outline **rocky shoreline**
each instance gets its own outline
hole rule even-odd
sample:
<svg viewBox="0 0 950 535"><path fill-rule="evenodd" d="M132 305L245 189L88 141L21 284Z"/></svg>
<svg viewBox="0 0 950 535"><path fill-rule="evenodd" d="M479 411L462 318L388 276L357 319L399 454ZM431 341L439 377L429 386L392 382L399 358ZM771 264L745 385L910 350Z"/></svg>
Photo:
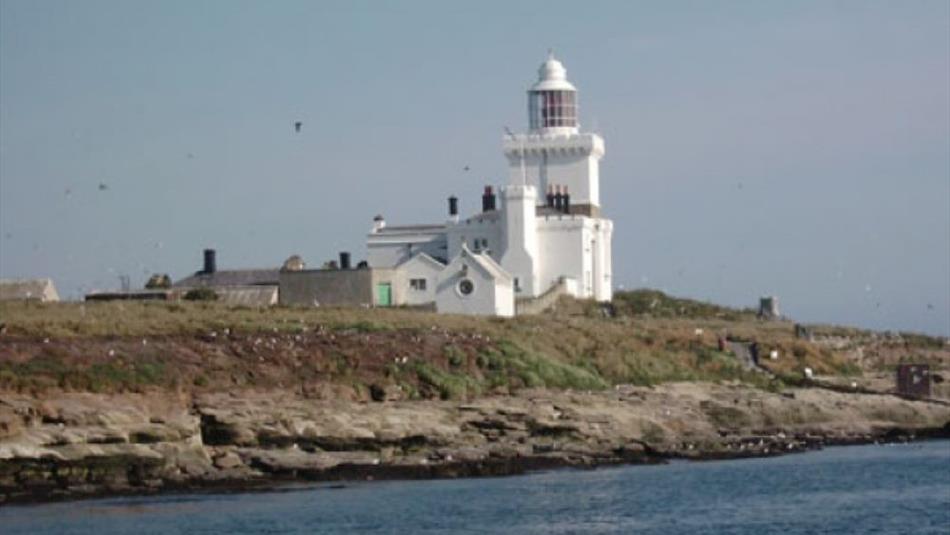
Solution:
<svg viewBox="0 0 950 535"><path fill-rule="evenodd" d="M279 391L252 391L190 395L160 391L142 394L59 393L38 397L0 392L0 505L118 495L205 491L222 492L283 488L290 484L335 481L500 476L561 467L590 467L630 463L658 463L673 459L705 460L780 455L836 445L950 437L950 408L945 404L814 388L799 388L773 393L738 384L674 383L651 387L621 386L606 392L535 390L463 401L391 401L375 403L311 399Z"/></svg>

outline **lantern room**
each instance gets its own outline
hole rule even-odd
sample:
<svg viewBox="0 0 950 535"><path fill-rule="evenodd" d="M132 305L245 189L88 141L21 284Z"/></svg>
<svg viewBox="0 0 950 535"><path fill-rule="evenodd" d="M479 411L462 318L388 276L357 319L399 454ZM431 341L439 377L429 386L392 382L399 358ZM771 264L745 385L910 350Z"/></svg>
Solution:
<svg viewBox="0 0 950 535"><path fill-rule="evenodd" d="M532 131L543 133L576 133L578 125L577 114L576 88L567 80L566 70L558 60L554 58L553 53L549 53L547 60L539 68L539 80L528 92L529 118L529 126Z"/></svg>

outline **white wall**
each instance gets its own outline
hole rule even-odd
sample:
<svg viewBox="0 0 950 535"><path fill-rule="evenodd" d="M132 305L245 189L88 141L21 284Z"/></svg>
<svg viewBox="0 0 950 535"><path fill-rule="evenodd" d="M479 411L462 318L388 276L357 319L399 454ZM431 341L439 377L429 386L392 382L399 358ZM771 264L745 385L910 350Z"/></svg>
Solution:
<svg viewBox="0 0 950 535"><path fill-rule="evenodd" d="M516 292L518 297L535 297L541 293L537 274L538 252L538 241L536 207L537 201L537 190L532 186L521 186L509 185L502 189L502 207L503 213L502 252L499 264L510 274L517 279Z"/></svg>
<svg viewBox="0 0 950 535"><path fill-rule="evenodd" d="M536 186L540 195L546 194L548 185L567 186L573 204L592 204L600 207L599 190L599 161L604 154L604 141L599 135L589 133L563 136L519 135L514 139L506 138L504 144L505 153L509 166L509 184L516 185L522 184L522 145L524 149L524 172L527 184Z"/></svg>
<svg viewBox="0 0 950 535"><path fill-rule="evenodd" d="M598 245L594 261L596 266L595 273L594 298L599 301L610 301L612 297L612 224L611 220L599 219L595 221L595 234Z"/></svg>
<svg viewBox="0 0 950 535"><path fill-rule="evenodd" d="M491 255L496 261L500 261L502 250L502 227L500 210L486 213L480 213L447 228L447 247L449 259L455 258L459 253L463 242L474 252L478 252L475 244L483 240L488 243L487 248Z"/></svg>
<svg viewBox="0 0 950 535"><path fill-rule="evenodd" d="M611 254L612 222L606 219L592 218L576 215L548 215L537 218L539 242L538 267L540 290L542 294L562 277L569 277L576 281L568 293L580 298L593 298L603 302L612 298L612 277Z"/></svg>
<svg viewBox="0 0 950 535"><path fill-rule="evenodd" d="M445 266L437 266L420 255L417 255L398 267L398 276L394 282L400 286L399 296L403 298L396 305L421 305L436 302L436 289L440 274ZM412 288L411 280L420 279L425 280L425 289L421 290Z"/></svg>
<svg viewBox="0 0 950 535"><path fill-rule="evenodd" d="M509 317L514 316L514 294L510 281L494 279L464 255L459 255L440 273L436 290L436 308L439 313L448 313L478 315L495 315ZM458 290L458 284L464 278L469 278L474 284L474 290L469 296L462 295ZM463 273L463 265L468 267Z"/></svg>
<svg viewBox="0 0 950 535"><path fill-rule="evenodd" d="M541 294L558 282L560 277L568 277L577 281L571 294L577 297L588 297L584 293L583 275L585 262L584 241L585 217L574 215L553 215L538 218L537 224L539 241L539 282Z"/></svg>
<svg viewBox="0 0 950 535"><path fill-rule="evenodd" d="M369 234L367 240L367 261L370 267L377 268L384 268L393 267L407 260L419 252L423 252L434 258L448 259L446 235L444 230L429 232L392 232L385 230L381 232Z"/></svg>

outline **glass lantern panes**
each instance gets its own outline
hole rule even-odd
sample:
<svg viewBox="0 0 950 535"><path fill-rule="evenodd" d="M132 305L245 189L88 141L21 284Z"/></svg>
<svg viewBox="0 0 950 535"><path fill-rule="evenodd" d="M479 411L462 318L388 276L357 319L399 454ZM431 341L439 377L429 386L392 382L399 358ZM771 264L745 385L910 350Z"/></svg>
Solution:
<svg viewBox="0 0 950 535"><path fill-rule="evenodd" d="M555 90L529 91L529 123L531 129L536 129L552 127L577 127L576 96L574 91Z"/></svg>

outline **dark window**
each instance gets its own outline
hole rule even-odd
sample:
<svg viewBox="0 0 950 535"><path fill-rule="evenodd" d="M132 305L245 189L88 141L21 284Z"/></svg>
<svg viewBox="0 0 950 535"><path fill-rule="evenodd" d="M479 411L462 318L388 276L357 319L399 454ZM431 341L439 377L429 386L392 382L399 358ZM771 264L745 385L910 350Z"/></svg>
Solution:
<svg viewBox="0 0 950 535"><path fill-rule="evenodd" d="M410 279L410 289L420 291L425 291L427 287L426 279L422 278L416 279Z"/></svg>

